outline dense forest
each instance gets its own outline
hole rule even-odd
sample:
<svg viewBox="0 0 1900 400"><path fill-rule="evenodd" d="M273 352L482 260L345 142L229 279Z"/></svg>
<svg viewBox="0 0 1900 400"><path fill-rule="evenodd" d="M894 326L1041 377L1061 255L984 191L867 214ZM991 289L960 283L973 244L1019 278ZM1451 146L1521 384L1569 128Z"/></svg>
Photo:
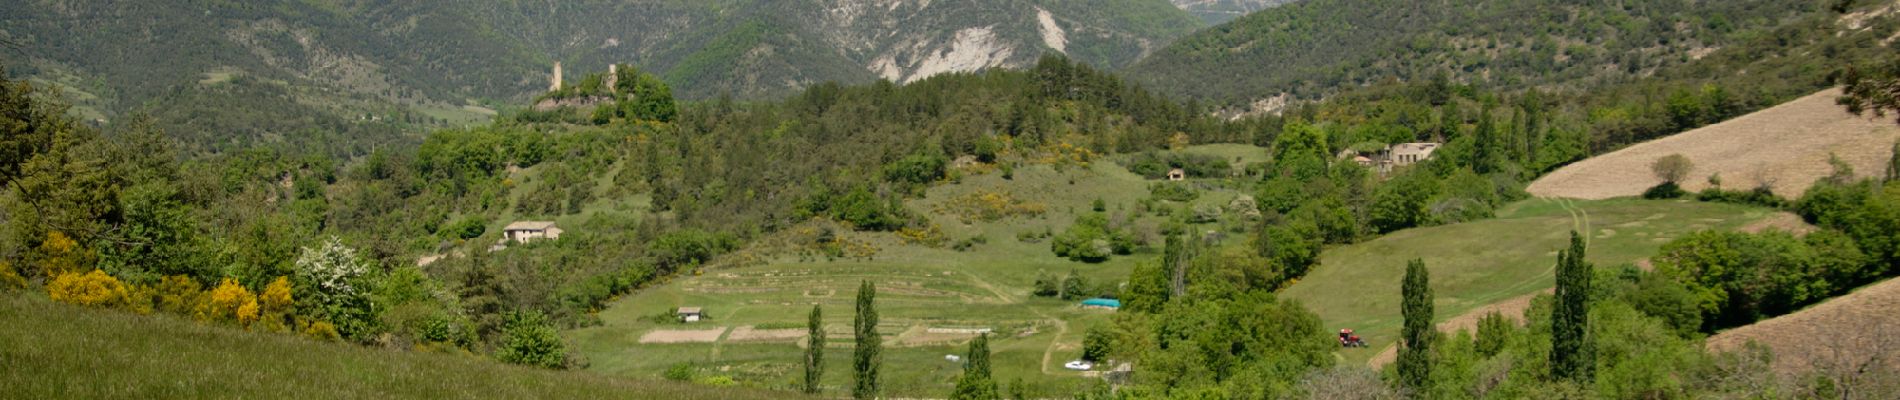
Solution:
<svg viewBox="0 0 1900 400"><path fill-rule="evenodd" d="M1497 1L1480 0L1437 3L1316 0L1273 8L1185 37L1130 69L1130 77L1165 94L1190 97L1227 107L1250 108L1253 102L1285 94L1297 99L1316 99L1387 80L1422 82L1437 78L1504 90L1535 89L1597 97L1616 102L1640 101L1646 94L1596 94L1601 88L1750 83L1732 92L1773 101L1811 92L1823 85L1826 71L1891 52L1886 40L1896 29L1892 18L1842 17L1857 4L1782 0L1714 2L1640 1L1601 3Z"/></svg>

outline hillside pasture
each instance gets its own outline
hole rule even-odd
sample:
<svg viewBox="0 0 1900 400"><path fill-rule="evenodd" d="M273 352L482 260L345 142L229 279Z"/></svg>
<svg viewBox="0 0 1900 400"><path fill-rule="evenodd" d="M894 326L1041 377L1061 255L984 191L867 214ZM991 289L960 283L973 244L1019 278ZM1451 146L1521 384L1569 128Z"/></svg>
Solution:
<svg viewBox="0 0 1900 400"><path fill-rule="evenodd" d="M1500 210L1497 218L1461 224L1402 230L1367 242L1331 249L1322 254L1320 267L1283 292L1284 297L1297 300L1319 315L1329 329L1352 328L1371 344L1371 348L1342 350L1341 356L1352 363L1374 360L1397 340L1400 323L1400 284L1407 260L1422 258L1430 271L1435 298L1435 315L1441 329L1465 328L1482 315L1471 315L1473 310L1523 311L1530 297L1552 288L1557 250L1566 247L1572 230L1587 233L1588 259L1600 268L1640 264L1668 241L1701 230L1734 230L1777 214L1775 210L1737 205L1676 200L1662 201L1627 199L1580 201L1561 199L1532 199L1510 205Z"/></svg>
<svg viewBox="0 0 1900 400"><path fill-rule="evenodd" d="M37 294L4 293L0 295L0 366L0 398L41 399L196 398L459 399L473 398L552 399L635 397L678 399L778 399L802 397L795 393L701 386L648 379L629 379L582 372L561 372L502 364L481 356L381 350L352 344L320 342L290 335L246 332L232 327L211 326L168 315L138 315L120 311L96 310L55 303Z"/></svg>
<svg viewBox="0 0 1900 400"><path fill-rule="evenodd" d="M1900 129L1887 118L1856 117L1834 102L1841 94L1840 89L1829 89L1777 106L1720 123L1636 145L1565 166L1535 181L1526 189L1535 196L1595 199L1637 195L1661 182L1649 169L1657 159L1673 154L1686 155L1695 167L1681 184L1685 190L1698 191L1709 186L1708 177L1719 173L1727 189L1748 189L1766 185L1785 198L1797 198L1817 180L1834 172L1828 159L1835 155L1853 167L1862 178L1883 172Z"/></svg>

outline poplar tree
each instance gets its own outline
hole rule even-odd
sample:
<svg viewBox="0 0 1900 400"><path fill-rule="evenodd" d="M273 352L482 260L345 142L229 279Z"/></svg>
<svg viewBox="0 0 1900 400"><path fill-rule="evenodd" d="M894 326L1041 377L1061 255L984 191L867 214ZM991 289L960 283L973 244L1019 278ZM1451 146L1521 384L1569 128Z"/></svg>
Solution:
<svg viewBox="0 0 1900 400"><path fill-rule="evenodd" d="M805 361L804 393L815 394L820 391L820 383L823 373L823 364L824 348L827 341L822 322L822 313L820 305L814 305L810 313L808 323L808 337Z"/></svg>
<svg viewBox="0 0 1900 400"><path fill-rule="evenodd" d="M958 379L954 392L949 397L953 400L999 400L1000 396L991 374L989 347L987 343L987 334L983 334L971 341L966 359L966 364L962 376Z"/></svg>
<svg viewBox="0 0 1900 400"><path fill-rule="evenodd" d="M1402 338L1403 342L1398 355L1398 368L1403 386L1413 391L1422 392L1429 386L1431 373L1431 346L1435 333L1433 329L1433 296L1429 283L1428 272L1422 260L1414 259L1408 263L1407 271L1402 284L1402 309L1403 319Z"/></svg>
<svg viewBox="0 0 1900 400"><path fill-rule="evenodd" d="M879 370L881 366L881 338L876 331L878 316L874 306L875 287L867 280L862 282L856 300L856 308L857 314L854 321L854 330L856 343L854 351L854 376L853 399L872 399L877 397L880 388L879 381Z"/></svg>
<svg viewBox="0 0 1900 400"><path fill-rule="evenodd" d="M1559 252L1556 281L1555 296L1556 303L1552 312L1552 349L1550 355L1551 376L1558 378L1586 384L1592 379L1595 363L1594 349L1587 337L1589 311L1587 302L1593 275L1593 267L1585 261L1585 245L1580 235L1574 230L1571 235L1571 244L1568 250Z"/></svg>

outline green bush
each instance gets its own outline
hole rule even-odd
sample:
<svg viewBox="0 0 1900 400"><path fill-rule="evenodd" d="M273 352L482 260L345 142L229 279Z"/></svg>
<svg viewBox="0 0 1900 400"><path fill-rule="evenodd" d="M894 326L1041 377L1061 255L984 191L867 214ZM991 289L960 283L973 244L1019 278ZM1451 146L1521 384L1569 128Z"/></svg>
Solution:
<svg viewBox="0 0 1900 400"><path fill-rule="evenodd" d="M1199 197L1199 193L1193 189L1188 187L1184 184L1176 182L1168 182L1166 183L1155 183L1150 185L1151 198L1163 200L1182 202L1191 201Z"/></svg>
<svg viewBox="0 0 1900 400"><path fill-rule="evenodd" d="M527 365L558 369L563 368L566 363L566 346L555 329L540 312L532 311L510 313L502 332L503 338L496 355L501 361L514 364Z"/></svg>
<svg viewBox="0 0 1900 400"><path fill-rule="evenodd" d="M1051 250L1058 256L1077 261L1093 263L1105 261L1112 255L1124 255L1132 253L1135 239L1133 235L1125 230L1111 229L1108 225L1107 218L1100 214L1086 214L1077 217L1076 221L1066 230L1055 237L1051 244Z"/></svg>
<svg viewBox="0 0 1900 400"><path fill-rule="evenodd" d="M1670 181L1659 184L1648 189L1642 194L1642 198L1652 200L1675 199L1685 196L1687 192L1674 182Z"/></svg>

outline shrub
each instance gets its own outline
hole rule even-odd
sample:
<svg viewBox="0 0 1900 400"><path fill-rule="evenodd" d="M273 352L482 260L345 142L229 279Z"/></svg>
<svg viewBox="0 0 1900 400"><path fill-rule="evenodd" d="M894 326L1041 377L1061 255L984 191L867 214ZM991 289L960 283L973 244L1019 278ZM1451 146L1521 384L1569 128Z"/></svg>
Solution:
<svg viewBox="0 0 1900 400"><path fill-rule="evenodd" d="M697 371L693 365L686 363L679 363L671 366L663 373L663 377L670 380L681 381L692 381L697 375Z"/></svg>
<svg viewBox="0 0 1900 400"><path fill-rule="evenodd" d="M10 263L4 261L0 261L0 289L11 289L24 288L27 284L23 277L16 272Z"/></svg>
<svg viewBox="0 0 1900 400"><path fill-rule="evenodd" d="M1135 244L1133 235L1123 230L1109 229L1106 217L1099 214L1077 216L1076 222L1051 242L1051 249L1056 255L1078 261L1094 263L1105 261L1112 255L1125 255L1131 253Z"/></svg>
<svg viewBox="0 0 1900 400"><path fill-rule="evenodd" d="M308 295L314 306L314 317L332 324L329 330L341 333L345 337L354 338L369 331L372 310L367 283L371 270L357 255L356 250L344 245L339 238L333 236L326 239L316 248L304 247L294 263L296 272L295 279L299 291Z"/></svg>
<svg viewBox="0 0 1900 400"><path fill-rule="evenodd" d="M1764 186L1749 190L1725 190L1717 188L1708 188L1698 193L1697 201L1729 203L1760 206L1774 208L1783 208L1789 206L1789 202L1773 193L1771 188Z"/></svg>
<svg viewBox="0 0 1900 400"><path fill-rule="evenodd" d="M659 263L669 272L683 265L695 265L708 261L714 256L736 248L736 239L729 234L708 232L695 229L686 229L665 234L654 241L649 249Z"/></svg>
<svg viewBox="0 0 1900 400"><path fill-rule="evenodd" d="M156 289L158 306L160 310L188 316L200 302L203 295L202 286L194 279L188 276L180 275L162 277Z"/></svg>
<svg viewBox="0 0 1900 400"><path fill-rule="evenodd" d="M1041 271L1038 275L1033 285L1033 295L1041 297L1053 297L1060 294L1060 284L1055 277L1045 271Z"/></svg>
<svg viewBox="0 0 1900 400"><path fill-rule="evenodd" d="M1688 193L1675 182L1669 180L1648 189L1642 194L1642 198L1654 200L1675 199L1685 196Z"/></svg>
<svg viewBox="0 0 1900 400"><path fill-rule="evenodd" d="M1156 199L1183 202L1191 201L1198 197L1199 193L1183 184L1177 183L1156 183L1150 185L1151 197Z"/></svg>
<svg viewBox="0 0 1900 400"><path fill-rule="evenodd" d="M249 306L249 321L255 321L258 315L256 297L247 289L232 279L226 278L215 288L211 290L209 295L196 311L195 316L201 320L210 321L222 321L234 318L238 319L241 325L248 325L245 316L240 313L241 309Z"/></svg>
<svg viewBox="0 0 1900 400"><path fill-rule="evenodd" d="M1097 328L1091 328L1085 333L1082 359L1095 362L1103 361L1107 358L1112 349L1112 338L1106 330Z"/></svg>
<svg viewBox="0 0 1900 400"><path fill-rule="evenodd" d="M120 304L127 296L127 285L97 269L85 274L69 272L58 275L47 286L50 298L55 301L84 306L110 306Z"/></svg>
<svg viewBox="0 0 1900 400"><path fill-rule="evenodd" d="M488 222L486 218L479 216L470 216L461 219L447 227L444 233L452 238L467 239L473 239L479 237L485 233L486 226Z"/></svg>
<svg viewBox="0 0 1900 400"><path fill-rule="evenodd" d="M503 330L503 339L496 356L503 362L557 369L562 368L566 361L566 348L554 327L549 323L544 315L538 312L529 311L511 313Z"/></svg>
<svg viewBox="0 0 1900 400"><path fill-rule="evenodd" d="M895 183L918 184L926 184L944 177L947 160L940 156L926 155L911 155L885 166L884 171L885 180Z"/></svg>
<svg viewBox="0 0 1900 400"><path fill-rule="evenodd" d="M1674 183L1679 182L1686 177L1694 169L1693 164L1686 156L1679 154L1672 154L1660 158L1651 164L1651 168L1656 177L1667 183Z"/></svg>

